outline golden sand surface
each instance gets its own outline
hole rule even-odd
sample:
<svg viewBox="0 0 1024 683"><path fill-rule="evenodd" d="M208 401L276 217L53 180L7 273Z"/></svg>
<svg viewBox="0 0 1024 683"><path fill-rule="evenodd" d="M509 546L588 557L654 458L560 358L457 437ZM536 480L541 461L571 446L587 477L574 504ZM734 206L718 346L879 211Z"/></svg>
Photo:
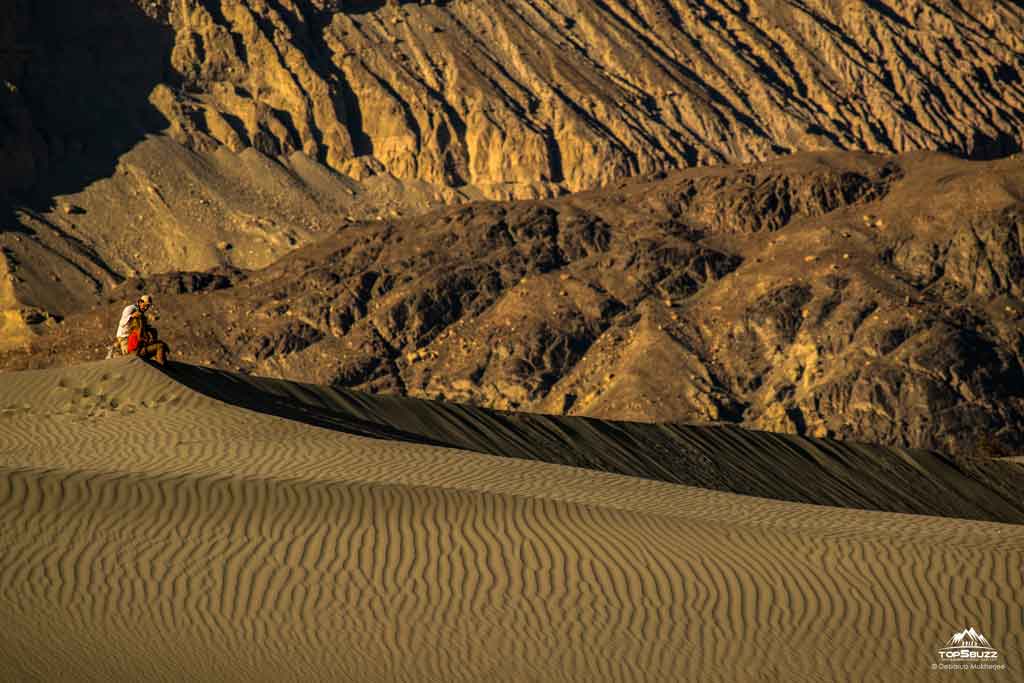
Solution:
<svg viewBox="0 0 1024 683"><path fill-rule="evenodd" d="M216 400L135 358L61 369L0 374L0 680L492 681L925 680L1020 680L1024 665L1024 529L1019 525L798 504L330 429ZM971 626L982 632L999 652L1000 671L932 672L938 651L954 633Z"/></svg>

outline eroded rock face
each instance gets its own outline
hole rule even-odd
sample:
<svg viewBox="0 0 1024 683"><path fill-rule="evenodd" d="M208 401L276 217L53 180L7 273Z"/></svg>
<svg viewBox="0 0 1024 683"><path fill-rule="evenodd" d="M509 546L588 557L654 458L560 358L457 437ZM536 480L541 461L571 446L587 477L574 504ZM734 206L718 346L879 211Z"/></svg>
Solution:
<svg viewBox="0 0 1024 683"><path fill-rule="evenodd" d="M449 186L476 185L494 197L593 188L618 177L688 165L756 160L798 149L862 149L883 152L941 148L978 156L1002 155L1020 148L1020 120L1024 110L1023 13L1013 2L967 8L935 2L885 3L688 3L659 0L538 6L525 0L505 3L315 3L302 0L187 2L169 18L177 33L171 62L195 95L161 98L161 106L179 136L199 146L207 135L234 149L250 144L268 153L300 149L336 169L358 175L379 170Z"/></svg>
<svg viewBox="0 0 1024 683"><path fill-rule="evenodd" d="M404 220L354 224L261 270L144 278L125 284L105 306L72 316L26 354L2 358L11 367L87 359L114 326L120 303L144 289L157 295L162 327L183 359L324 384L466 402L492 407L643 421L731 422L767 429L945 450L969 456L990 436L1007 448L1024 446L1024 304L1019 277L1024 159L971 163L936 154L889 157L841 154L799 156L745 167L688 170L657 181L627 181L605 191L540 201L471 203Z"/></svg>
<svg viewBox="0 0 1024 683"><path fill-rule="evenodd" d="M0 126L0 157L5 160L0 195L12 190L25 193L48 181L50 191L76 190L109 171L111 161L140 141L145 131L162 129L169 123L146 101L153 90L174 77L167 60L174 43L174 30L148 7L157 3L120 0L95 5L57 0L21 0L4 3L0 33L0 120L8 125ZM77 178L66 177L67 167L86 158L96 166Z"/></svg>
<svg viewBox="0 0 1024 683"><path fill-rule="evenodd" d="M4 144L4 157L26 171L4 181L13 187L114 130L122 137L164 130L193 151L254 149L273 157L298 152L357 179L382 173L448 187L474 187L495 198L543 196L603 186L617 178L687 166L755 161L798 150L847 149L890 152L935 148L986 159L1019 151L1024 110L1024 12L1018 3L771 1L690 3L677 0L534 2L349 2L316 0L116 0L87 11L70 0L8 3L2 77L26 97L3 94L3 110L21 145Z"/></svg>

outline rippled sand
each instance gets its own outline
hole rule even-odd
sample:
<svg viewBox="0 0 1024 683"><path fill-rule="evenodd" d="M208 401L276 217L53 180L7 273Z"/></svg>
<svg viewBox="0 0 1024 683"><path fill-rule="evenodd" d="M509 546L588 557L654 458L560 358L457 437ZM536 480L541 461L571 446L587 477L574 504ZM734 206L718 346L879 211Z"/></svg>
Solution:
<svg viewBox="0 0 1024 683"><path fill-rule="evenodd" d="M217 401L135 359L65 369L0 375L0 680L670 681L683 680L934 680L937 676L1016 681L1024 669L1024 526L824 507L751 497L532 461L517 460L401 440L395 434L355 435ZM954 632L973 625L998 649L1007 672L931 672L938 650Z"/></svg>

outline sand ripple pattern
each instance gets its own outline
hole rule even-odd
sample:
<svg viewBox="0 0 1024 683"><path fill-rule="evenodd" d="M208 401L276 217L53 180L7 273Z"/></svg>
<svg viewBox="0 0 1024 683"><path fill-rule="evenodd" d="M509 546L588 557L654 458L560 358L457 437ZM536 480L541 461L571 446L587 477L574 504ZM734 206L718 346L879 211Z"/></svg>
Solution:
<svg viewBox="0 0 1024 683"><path fill-rule="evenodd" d="M129 419L113 408L83 420L46 415L57 375L16 375L25 408L4 420L0 443L0 680L567 681L924 680L938 648L955 630L974 625L999 649L1012 674L1024 669L1024 528L1014 525L830 508L762 499L556 465L347 434L226 405L167 385L166 377L138 364L120 366L126 382L112 398L127 402L166 389L165 401L138 408ZM111 366L100 365L66 375L69 386L94 388Z"/></svg>
<svg viewBox="0 0 1024 683"><path fill-rule="evenodd" d="M791 680L865 679L912 680L921 677L945 632L962 622L980 625L1010 658L1022 650L1024 535L1018 527L955 522L943 540L851 531L830 536L765 526L728 524L530 497L417 486L205 476L162 476L26 469L0 471L0 616L8 625L0 670L27 671L46 679L67 675L130 678L401 680L738 680L781 676ZM49 648L54 641L63 645L55 658Z"/></svg>

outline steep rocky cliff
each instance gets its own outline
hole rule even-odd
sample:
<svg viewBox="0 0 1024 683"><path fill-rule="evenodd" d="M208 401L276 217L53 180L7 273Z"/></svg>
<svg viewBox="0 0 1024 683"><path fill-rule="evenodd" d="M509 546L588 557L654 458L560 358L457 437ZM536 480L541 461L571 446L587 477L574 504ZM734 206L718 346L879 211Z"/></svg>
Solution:
<svg viewBox="0 0 1024 683"><path fill-rule="evenodd" d="M182 141L201 147L210 137L234 150L251 145L270 155L297 149L335 169L358 176L380 170L441 185L482 187L491 195L513 195L592 188L618 177L689 165L757 160L796 150L841 148L888 152L940 148L982 158L1020 149L1024 104L1024 10L1013 2L685 2L674 0L539 2L535 1L412 3L219 0L177 3L167 16L176 33L170 62L183 81L181 91L157 90L153 99Z"/></svg>
<svg viewBox="0 0 1024 683"><path fill-rule="evenodd" d="M692 2L681 0L595 0L478 2L471 0L429 3L322 0L112 0L97 8L68 0L5 3L4 79L25 95L3 109L21 112L24 102L46 149L32 144L35 167L47 169L99 136L115 131L123 144L147 130L163 130L194 151L254 148L272 157L296 151L357 179L382 172L439 185L480 187L491 196L525 196L591 188L619 177L685 166L763 159L801 149L849 149L890 152L937 148L979 158L1004 155L1020 148L1024 113L1024 11L1017 2L889 1L763 0Z"/></svg>

